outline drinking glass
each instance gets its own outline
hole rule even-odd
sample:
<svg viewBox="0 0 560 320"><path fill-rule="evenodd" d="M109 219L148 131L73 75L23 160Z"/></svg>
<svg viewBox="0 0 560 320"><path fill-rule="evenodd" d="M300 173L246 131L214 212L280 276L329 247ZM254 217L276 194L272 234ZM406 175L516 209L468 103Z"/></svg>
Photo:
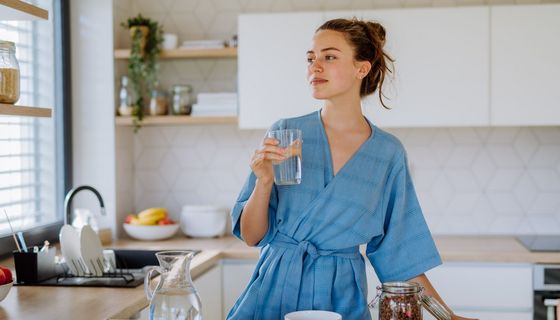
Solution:
<svg viewBox="0 0 560 320"><path fill-rule="evenodd" d="M301 163L302 161L302 131L298 129L284 129L280 130L276 130L267 132L267 138L276 138L279 142L278 147L287 148L286 159L281 161L273 161L274 180L277 185L293 185L301 183L302 171Z"/></svg>

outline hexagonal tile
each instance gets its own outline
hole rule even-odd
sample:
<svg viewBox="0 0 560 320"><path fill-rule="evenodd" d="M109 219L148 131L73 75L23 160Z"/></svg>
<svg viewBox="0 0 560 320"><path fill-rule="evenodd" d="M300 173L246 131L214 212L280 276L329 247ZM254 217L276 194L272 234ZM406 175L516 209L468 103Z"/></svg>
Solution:
<svg viewBox="0 0 560 320"><path fill-rule="evenodd" d="M524 172L523 170L519 169L497 169L494 173L492 178L487 185L486 189L490 191L509 191L515 188L517 182L520 178Z"/></svg>
<svg viewBox="0 0 560 320"><path fill-rule="evenodd" d="M168 152L161 161L161 165L158 171L160 175L166 182L168 186L174 185L175 181L180 170L180 167L177 159L173 156L173 152Z"/></svg>
<svg viewBox="0 0 560 320"><path fill-rule="evenodd" d="M522 168L524 167L523 163L511 145L507 144L496 144L494 145L488 145L487 150L495 164L499 167L504 168Z"/></svg>
<svg viewBox="0 0 560 320"><path fill-rule="evenodd" d="M481 147L477 145L456 145L452 150L449 155L447 159L445 159L445 167L450 168L470 168L474 161L477 157L478 153L481 151Z"/></svg>
<svg viewBox="0 0 560 320"><path fill-rule="evenodd" d="M135 173L135 183L139 185L144 194L153 191L164 191L168 190L169 186L167 184L159 174L157 170L137 170Z"/></svg>
<svg viewBox="0 0 560 320"><path fill-rule="evenodd" d="M524 163L527 165L538 147L538 141L532 132L531 128L522 128L516 137L513 145L515 150Z"/></svg>
<svg viewBox="0 0 560 320"><path fill-rule="evenodd" d="M447 207L455 191L451 183L449 182L444 174L440 174L435 180L431 190L432 197L434 198L435 202L441 210Z"/></svg>
<svg viewBox="0 0 560 320"><path fill-rule="evenodd" d="M481 190L481 188L478 183L475 177L470 170L458 169L445 169L444 171L448 180L450 181L454 188L457 192L477 192Z"/></svg>
<svg viewBox="0 0 560 320"><path fill-rule="evenodd" d="M491 131L491 127L478 127L474 129L479 138L481 142L481 143L485 143L490 135Z"/></svg>
<svg viewBox="0 0 560 320"><path fill-rule="evenodd" d="M454 145L452 140L447 129L437 129L436 133L434 134L433 139L430 145L431 150L434 160L439 164L445 163L453 150L454 149Z"/></svg>
<svg viewBox="0 0 560 320"><path fill-rule="evenodd" d="M474 206L470 215L473 220L478 227L479 231L485 233L490 233L491 231L490 226L495 218L496 214L494 210L490 204L488 198L486 194L482 194L477 200L476 204Z"/></svg>
<svg viewBox="0 0 560 320"><path fill-rule="evenodd" d="M156 1L150 0L135 0L136 4L137 7L139 11L147 14L148 13L166 13L174 4L174 0L160 0Z"/></svg>
<svg viewBox="0 0 560 320"><path fill-rule="evenodd" d="M151 126L142 127L134 137L136 144L147 148L156 147L167 146L167 141L162 134L159 127Z"/></svg>
<svg viewBox="0 0 560 320"><path fill-rule="evenodd" d="M491 159L485 148L479 152L477 157L474 161L471 166L471 170L473 174L476 178L480 186L484 188L491 179L496 169L496 165L494 163Z"/></svg>
<svg viewBox="0 0 560 320"><path fill-rule="evenodd" d="M434 138L438 130L429 128L425 128L423 129L412 129L411 131L406 138L407 142L409 145L420 146L429 146L431 142Z"/></svg>
<svg viewBox="0 0 560 320"><path fill-rule="evenodd" d="M532 167L547 167L554 168L560 161L560 144L541 144L534 153L530 160L529 165Z"/></svg>
<svg viewBox="0 0 560 320"><path fill-rule="evenodd" d="M560 229L560 224L554 217L550 216L551 217L545 216L538 216L540 217L530 216L528 220L533 229L539 234L557 234Z"/></svg>
<svg viewBox="0 0 560 320"><path fill-rule="evenodd" d="M232 164L239 158L239 154L238 149L234 148L227 148L221 147L217 153L215 157L212 158L208 164L211 169L210 171L230 169L232 168ZM247 164L249 161L247 159Z"/></svg>
<svg viewBox="0 0 560 320"><path fill-rule="evenodd" d="M188 147L186 148L173 148L171 151L178 164L180 169L185 170L197 169L201 169L206 167L206 163L204 163L196 150L192 147Z"/></svg>
<svg viewBox="0 0 560 320"><path fill-rule="evenodd" d="M458 235L456 234L467 235L478 234L478 227L473 219L468 215L460 215L458 216L444 216L442 223L445 227L446 231L444 232L447 234L451 234Z"/></svg>
<svg viewBox="0 0 560 320"><path fill-rule="evenodd" d="M538 193L538 189L537 186L531 177L527 172L524 172L520 178L516 183L512 191L517 200L520 204L524 210L528 210L536 198Z"/></svg>
<svg viewBox="0 0 560 320"><path fill-rule="evenodd" d="M415 170L413 181L416 191L419 192L426 191L426 192L430 191L433 184L436 178L440 173L440 171L436 169L423 169L421 170Z"/></svg>
<svg viewBox="0 0 560 320"><path fill-rule="evenodd" d="M514 232L517 235L533 235L539 232L533 228L533 227L529 220L529 216L525 216L519 223L517 227Z"/></svg>
<svg viewBox="0 0 560 320"><path fill-rule="evenodd" d="M194 13L190 12L171 12L168 17L170 21L174 24L178 35L178 46L181 46L182 42L186 40L192 40L188 35L197 34L201 34L201 35L205 33L205 29L202 28L198 21L197 17Z"/></svg>
<svg viewBox="0 0 560 320"><path fill-rule="evenodd" d="M323 8L323 0L291 0L291 5L294 11L307 11L322 10Z"/></svg>
<svg viewBox="0 0 560 320"><path fill-rule="evenodd" d="M212 128L209 132L213 139L215 145L220 148L236 148L243 147L244 145L239 135L239 130L234 126L222 125L224 126L216 126Z"/></svg>
<svg viewBox="0 0 560 320"><path fill-rule="evenodd" d="M409 161L414 163L415 167L420 168L438 168L440 167L436 161L434 161L432 153L431 148L424 146L412 145L406 148L407 158L408 156Z"/></svg>
<svg viewBox="0 0 560 320"><path fill-rule="evenodd" d="M232 0L212 0L212 1L218 12L224 11L231 12L235 13L232 15L237 16L237 13L241 12L243 8L244 4L242 1Z"/></svg>
<svg viewBox="0 0 560 320"><path fill-rule="evenodd" d="M479 144L482 142L481 139L474 128L454 128L450 130L449 131L449 132L454 143L459 144Z"/></svg>
<svg viewBox="0 0 560 320"><path fill-rule="evenodd" d="M193 12L198 5L200 1L208 1L206 0L176 0L170 5L169 10L170 12L181 13L189 12Z"/></svg>
<svg viewBox="0 0 560 320"><path fill-rule="evenodd" d="M151 148L145 148L141 153L135 163L135 169L157 169L160 165L163 158L168 151L166 147L159 148L153 147Z"/></svg>
<svg viewBox="0 0 560 320"><path fill-rule="evenodd" d="M204 130L202 126L181 126L178 132L175 136L172 142L173 147L193 147L197 144L199 140L204 138L201 135Z"/></svg>
<svg viewBox="0 0 560 320"><path fill-rule="evenodd" d="M497 128L492 128L488 137L486 140L488 144L512 144L515 140L516 136L520 129L516 127L495 127Z"/></svg>
<svg viewBox="0 0 560 320"><path fill-rule="evenodd" d="M164 137L167 142L167 145L172 146L175 139L175 136L179 133L180 129L180 128L175 126L171 127L167 127L163 126L164 127L160 127L160 132Z"/></svg>
<svg viewBox="0 0 560 320"><path fill-rule="evenodd" d="M508 192L494 192L488 194L488 198L491 205L495 212L500 216L522 216L524 213L522 209L512 194Z"/></svg>
<svg viewBox="0 0 560 320"><path fill-rule="evenodd" d="M200 170L194 169L184 169L179 171L176 181L172 187L173 193L179 192L181 194L187 193L191 194L199 188L199 183L207 178L206 174ZM181 199L175 199L181 204Z"/></svg>
<svg viewBox="0 0 560 320"><path fill-rule="evenodd" d="M445 210L447 215L460 216L470 216L470 215L478 200L481 196L481 193L464 193L456 192L452 197L450 202Z"/></svg>
<svg viewBox="0 0 560 320"><path fill-rule="evenodd" d="M560 141L560 128L556 127L535 127L537 128L532 128L533 132L541 144L558 144Z"/></svg>
<svg viewBox="0 0 560 320"><path fill-rule="evenodd" d="M194 11L195 14L201 26L204 31L204 33L208 33L210 27L214 21L217 13L217 10L213 2L209 1L200 1Z"/></svg>
<svg viewBox="0 0 560 320"><path fill-rule="evenodd" d="M287 1L263 0L248 0L243 7L243 12L246 13L251 13L266 12L271 11L271 8L275 5L277 5L277 2L289 2ZM288 3L287 5L283 6L285 9L286 7L291 9L291 7Z"/></svg>
<svg viewBox="0 0 560 320"><path fill-rule="evenodd" d="M555 192L560 191L560 176L555 169L549 169L529 168L528 171L538 187L541 191L550 192Z"/></svg>
<svg viewBox="0 0 560 320"><path fill-rule="evenodd" d="M560 197L558 193L540 193L536 198L530 207L528 211L529 215L540 215L553 216L557 211L560 206Z"/></svg>
<svg viewBox="0 0 560 320"><path fill-rule="evenodd" d="M161 207L168 193L167 191L151 191L139 195L139 196L135 201L135 211L138 212L145 209L153 207Z"/></svg>
<svg viewBox="0 0 560 320"><path fill-rule="evenodd" d="M513 217L509 216L497 215L491 223L489 229L492 230L492 234L501 235L510 235L515 233L519 226L523 221L524 216L515 216Z"/></svg>
<svg viewBox="0 0 560 320"><path fill-rule="evenodd" d="M223 38L224 40L228 39L235 34L236 34L238 29L237 24L238 23L237 14L230 12L220 12L216 14L215 19L206 31L209 34L225 34L230 36ZM209 37L215 39L217 37Z"/></svg>

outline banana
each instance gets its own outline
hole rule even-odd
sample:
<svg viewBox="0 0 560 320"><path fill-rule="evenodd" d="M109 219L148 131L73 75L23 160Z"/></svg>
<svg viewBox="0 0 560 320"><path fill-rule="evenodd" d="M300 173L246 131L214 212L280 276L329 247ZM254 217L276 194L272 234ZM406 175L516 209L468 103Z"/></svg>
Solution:
<svg viewBox="0 0 560 320"><path fill-rule="evenodd" d="M144 210L137 215L139 224L146 225L153 225L157 224L158 221L163 219L167 216L167 212L165 208L151 208Z"/></svg>

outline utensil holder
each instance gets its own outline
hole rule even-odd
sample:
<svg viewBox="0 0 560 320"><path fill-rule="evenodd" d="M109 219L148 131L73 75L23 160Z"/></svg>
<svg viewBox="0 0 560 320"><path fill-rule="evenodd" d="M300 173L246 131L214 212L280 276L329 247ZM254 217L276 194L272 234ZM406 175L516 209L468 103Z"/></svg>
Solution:
<svg viewBox="0 0 560 320"><path fill-rule="evenodd" d="M56 265L55 264L56 248L52 247L45 251L33 252L25 252L13 251L16 274L17 283L36 283L48 279L57 275ZM33 249L33 246L29 247Z"/></svg>

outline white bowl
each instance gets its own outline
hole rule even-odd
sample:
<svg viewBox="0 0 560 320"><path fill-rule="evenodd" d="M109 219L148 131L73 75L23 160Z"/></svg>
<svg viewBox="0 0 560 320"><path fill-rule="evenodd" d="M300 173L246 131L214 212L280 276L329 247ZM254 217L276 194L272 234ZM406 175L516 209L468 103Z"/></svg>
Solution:
<svg viewBox="0 0 560 320"><path fill-rule="evenodd" d="M328 311L312 310L308 310L304 311L298 311L289 313L285 315L285 320L341 320L342 316L337 313Z"/></svg>
<svg viewBox="0 0 560 320"><path fill-rule="evenodd" d="M123 227L126 233L131 237L140 240L161 240L166 239L172 237L176 233L179 228L179 224L161 225L134 225L124 223Z"/></svg>
<svg viewBox="0 0 560 320"><path fill-rule="evenodd" d="M0 285L0 301L4 300L5 298L8 294L10 290L13 285L13 280L12 282L2 285Z"/></svg>
<svg viewBox="0 0 560 320"><path fill-rule="evenodd" d="M223 207L211 206L197 206L187 205L182 208L180 223L181 229L185 235L193 237L215 237L225 234L229 209Z"/></svg>

